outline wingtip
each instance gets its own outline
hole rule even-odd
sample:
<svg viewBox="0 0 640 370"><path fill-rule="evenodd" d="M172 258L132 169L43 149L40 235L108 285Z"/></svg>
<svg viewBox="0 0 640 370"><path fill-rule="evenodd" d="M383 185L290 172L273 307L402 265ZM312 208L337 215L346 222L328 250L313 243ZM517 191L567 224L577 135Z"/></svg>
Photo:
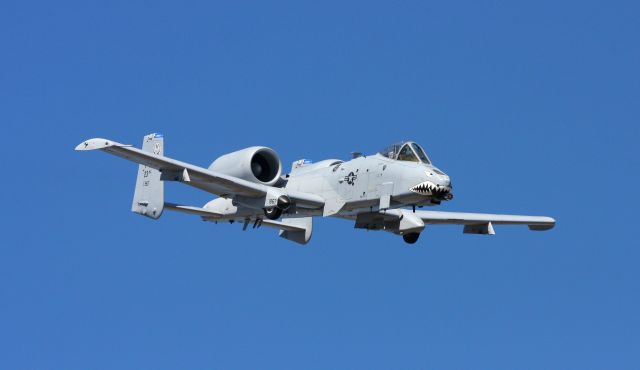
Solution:
<svg viewBox="0 0 640 370"><path fill-rule="evenodd" d="M549 229L551 229L556 226L556 221L555 219L551 217L547 217L548 219Z"/></svg>
<svg viewBox="0 0 640 370"><path fill-rule="evenodd" d="M122 145L118 143L107 139L99 138L93 138L80 143L75 148L76 151L86 151L90 150L103 149L111 146Z"/></svg>
<svg viewBox="0 0 640 370"><path fill-rule="evenodd" d="M544 217L541 223L529 225L529 229L533 231L543 231L550 230L554 228L556 224L556 220L554 218L548 217Z"/></svg>

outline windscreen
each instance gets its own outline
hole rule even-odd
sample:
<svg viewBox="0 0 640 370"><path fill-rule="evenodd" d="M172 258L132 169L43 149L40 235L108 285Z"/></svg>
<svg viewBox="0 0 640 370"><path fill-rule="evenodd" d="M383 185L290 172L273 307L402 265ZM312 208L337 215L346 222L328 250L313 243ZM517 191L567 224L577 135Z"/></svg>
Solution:
<svg viewBox="0 0 640 370"><path fill-rule="evenodd" d="M410 144L405 144L401 149L398 154L397 156L397 160L419 162L419 161L415 154L409 145Z"/></svg>
<svg viewBox="0 0 640 370"><path fill-rule="evenodd" d="M416 154L417 154L421 161L427 164L431 164L430 160L429 159L423 149L418 144L414 143L411 144Z"/></svg>

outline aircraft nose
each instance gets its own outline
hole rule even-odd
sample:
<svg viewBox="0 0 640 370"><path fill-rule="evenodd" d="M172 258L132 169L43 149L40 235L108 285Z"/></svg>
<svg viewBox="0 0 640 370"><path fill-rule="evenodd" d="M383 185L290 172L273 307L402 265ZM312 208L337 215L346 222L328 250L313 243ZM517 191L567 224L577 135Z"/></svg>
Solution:
<svg viewBox="0 0 640 370"><path fill-rule="evenodd" d="M442 179L442 184L443 186L452 187L451 182L451 180L449 176L448 175L444 175Z"/></svg>
<svg viewBox="0 0 640 370"><path fill-rule="evenodd" d="M452 184L450 177L447 175L445 174L441 176L440 181L440 185L448 189L448 192L451 193L453 187Z"/></svg>
<svg viewBox="0 0 640 370"><path fill-rule="evenodd" d="M451 187L449 186L438 184L428 180L412 186L409 190L420 195L431 197L438 199L443 199L448 200L453 198L451 191Z"/></svg>
<svg viewBox="0 0 640 370"><path fill-rule="evenodd" d="M450 177L438 170L434 169L427 169L425 173L426 177L423 177L425 180L411 187L409 190L415 193L437 199L441 199L448 200L453 198L451 183Z"/></svg>
<svg viewBox="0 0 640 370"><path fill-rule="evenodd" d="M440 170L434 167L435 168L429 168L426 170L427 180L428 180L438 185L446 187L451 187L451 182L450 178L447 174Z"/></svg>

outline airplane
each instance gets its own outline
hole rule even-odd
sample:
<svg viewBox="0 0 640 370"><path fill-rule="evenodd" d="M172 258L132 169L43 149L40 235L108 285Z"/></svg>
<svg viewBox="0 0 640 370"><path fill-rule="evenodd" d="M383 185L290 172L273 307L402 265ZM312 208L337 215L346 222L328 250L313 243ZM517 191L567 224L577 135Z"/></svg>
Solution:
<svg viewBox="0 0 640 370"><path fill-rule="evenodd" d="M454 224L463 226L463 233L495 235L494 225L527 225L530 230L539 231L553 229L556 221L550 217L415 210L416 207L435 206L453 198L451 178L434 165L422 147L412 140L390 145L372 156L354 152L351 160L327 159L315 163L305 159L294 161L288 174L282 176L282 166L278 154L273 149L262 146L253 146L220 156L206 168L183 162L164 156L164 139L162 134L152 133L144 137L141 149L107 139L95 138L84 141L76 147L76 151L99 150L139 164L131 212L155 219L159 219L165 210L200 216L203 221L241 223L245 231L251 223L253 229L263 226L279 229L279 237L301 244L307 244L312 236L312 217L334 217L354 221L356 229L381 230L402 236L406 243L414 245L427 225ZM201 207L164 202L164 183L168 181L179 182L218 196Z"/></svg>

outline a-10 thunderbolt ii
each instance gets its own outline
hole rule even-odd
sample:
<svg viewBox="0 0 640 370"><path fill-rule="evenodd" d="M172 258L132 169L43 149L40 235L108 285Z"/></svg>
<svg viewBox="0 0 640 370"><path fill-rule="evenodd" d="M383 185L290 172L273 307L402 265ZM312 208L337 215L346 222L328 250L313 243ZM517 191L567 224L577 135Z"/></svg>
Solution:
<svg viewBox="0 0 640 370"><path fill-rule="evenodd" d="M101 138L95 138L83 142L76 147L77 151L100 150L139 164L132 207L132 211L156 220L167 210L196 215L207 221L216 222L223 221L243 223L243 229L267 226L278 229L281 237L304 245L311 239L313 216L336 217L356 222L354 228L386 231L402 236L405 242L413 245L427 225L450 224L463 225L463 233L494 234L494 224L526 225L532 230L547 230L554 227L555 219L548 217L415 210L417 207L438 205L453 198L450 176L434 166L421 146L411 141L394 144L373 155L352 154L352 160L327 159L314 163L303 159L293 162L290 173L283 176L281 162L276 152L268 147L255 146L223 155L206 168L183 162L164 156L163 135L151 134L144 137L142 149ZM164 185L166 181L180 182L219 196L201 207L169 203L164 201Z"/></svg>

